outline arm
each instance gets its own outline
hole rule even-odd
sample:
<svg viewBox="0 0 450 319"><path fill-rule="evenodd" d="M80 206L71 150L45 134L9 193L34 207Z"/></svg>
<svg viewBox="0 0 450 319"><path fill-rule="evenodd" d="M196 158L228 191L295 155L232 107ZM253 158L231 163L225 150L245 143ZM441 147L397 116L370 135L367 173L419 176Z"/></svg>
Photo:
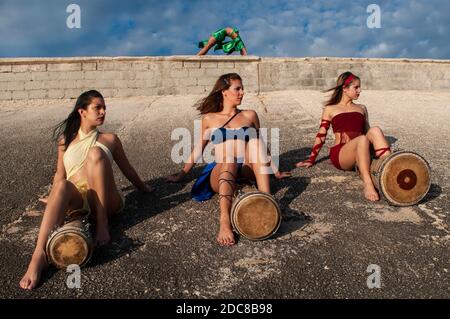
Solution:
<svg viewBox="0 0 450 319"><path fill-rule="evenodd" d="M152 191L144 183L138 175L137 173L130 163L126 155L121 142L119 138L115 134L113 142L114 148L113 157L119 168L127 179L135 186L138 190L147 192Z"/></svg>
<svg viewBox="0 0 450 319"><path fill-rule="evenodd" d="M361 106L363 110L363 112L365 116L366 122L365 129L365 133L367 133L370 128L369 119L369 117L367 109L365 105L361 105Z"/></svg>
<svg viewBox="0 0 450 319"><path fill-rule="evenodd" d="M64 165L63 158L65 152L64 147L64 142L62 139L58 144L58 149L57 147L58 152L57 159L57 163L56 172L53 179L53 185L54 185L58 182L66 179L66 173Z"/></svg>
<svg viewBox="0 0 450 319"><path fill-rule="evenodd" d="M209 138L205 137L204 135L208 128L208 123L203 116L202 120L200 136L201 136L201 141L195 145L190 155L183 168L179 173L173 174L167 177L166 180L170 182L178 182L182 180L189 172L193 168L200 157L201 157L206 146L209 142Z"/></svg>
<svg viewBox="0 0 450 319"><path fill-rule="evenodd" d="M64 141L62 138L57 144L57 159L56 172L53 178L52 188L57 183L62 180L66 180L66 173L63 160L64 150ZM44 204L47 204L48 200L48 196L41 198L38 200Z"/></svg>
<svg viewBox="0 0 450 319"><path fill-rule="evenodd" d="M327 133L331 123L331 115L328 108L325 108L322 114L320 126L310 155L309 159L303 161L296 164L297 167L310 167L314 164L317 157L322 147L325 143Z"/></svg>

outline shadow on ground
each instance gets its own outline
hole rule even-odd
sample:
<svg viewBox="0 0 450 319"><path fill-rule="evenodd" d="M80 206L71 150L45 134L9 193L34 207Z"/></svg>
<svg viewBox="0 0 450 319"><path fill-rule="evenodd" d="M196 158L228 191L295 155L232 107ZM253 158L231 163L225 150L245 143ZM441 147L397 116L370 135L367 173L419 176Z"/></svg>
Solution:
<svg viewBox="0 0 450 319"><path fill-rule="evenodd" d="M95 266L103 264L139 249L145 243L141 241L127 237L125 231L134 226L141 223L146 220L191 200L191 196L189 191L180 193L185 187L188 184L199 175L203 167L195 167L185 178L181 183L167 183L164 176L144 182L156 188L152 194L147 194L137 191L132 186L121 189L124 191L133 190L125 196L125 208L122 213L111 221L110 228L113 241L110 245L96 248L89 266Z"/></svg>
<svg viewBox="0 0 450 319"><path fill-rule="evenodd" d="M185 202L192 200L190 191L180 192L201 173L204 167L195 167L185 179L179 183L167 183L164 176L150 181L145 182L150 185L156 186L156 190L151 194L144 194L135 190L126 195L125 200L125 209L121 215L112 220L110 226L113 239L112 244L102 247L96 248L89 266L97 266L111 261L117 259L138 249L146 243L130 238L125 235L126 230L146 220L180 205ZM276 180L272 177L271 185L273 194L284 193L278 200L282 214L282 221L279 229L276 234L272 237L274 239L285 236L305 226L311 221L311 217L305 213L291 208L290 205L307 187L310 182L310 178L306 177L293 177L281 180ZM310 149L306 148L293 150L280 155L280 171L289 171L293 169L297 160L302 154L306 154ZM125 191L133 189L131 186L123 189ZM239 236L236 236L236 240L239 241Z"/></svg>

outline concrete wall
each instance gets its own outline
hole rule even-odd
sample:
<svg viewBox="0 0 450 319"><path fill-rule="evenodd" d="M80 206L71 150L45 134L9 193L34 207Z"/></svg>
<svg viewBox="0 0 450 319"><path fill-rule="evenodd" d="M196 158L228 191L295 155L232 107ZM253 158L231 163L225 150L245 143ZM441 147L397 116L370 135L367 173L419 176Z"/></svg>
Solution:
<svg viewBox="0 0 450 319"><path fill-rule="evenodd" d="M84 90L97 89L107 97L143 96L177 94L199 94L209 92L218 76L224 73L237 72L243 77L246 92L261 92L278 90L307 89L321 90L334 85L337 77L340 73L350 70L363 78L363 88L368 89L399 90L446 90L450 88L450 60L363 59L341 58L271 58L231 56L173 56L171 57L113 57L61 58L26 58L0 59L0 100L59 98L77 98Z"/></svg>

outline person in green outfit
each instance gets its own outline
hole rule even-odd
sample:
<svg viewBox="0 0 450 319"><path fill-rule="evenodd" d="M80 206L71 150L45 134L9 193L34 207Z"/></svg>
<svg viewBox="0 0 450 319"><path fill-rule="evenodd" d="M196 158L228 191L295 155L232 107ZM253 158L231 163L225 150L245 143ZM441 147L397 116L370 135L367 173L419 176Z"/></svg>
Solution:
<svg viewBox="0 0 450 319"><path fill-rule="evenodd" d="M197 55L204 55L215 45L214 51L223 50L227 54L231 54L235 51L239 51L242 56L247 55L247 51L245 46L239 34L239 30L236 28L227 27L218 30L211 34L211 36L208 40L200 41L198 47L202 49L199 51ZM224 41L227 36L231 38L231 41L225 42Z"/></svg>

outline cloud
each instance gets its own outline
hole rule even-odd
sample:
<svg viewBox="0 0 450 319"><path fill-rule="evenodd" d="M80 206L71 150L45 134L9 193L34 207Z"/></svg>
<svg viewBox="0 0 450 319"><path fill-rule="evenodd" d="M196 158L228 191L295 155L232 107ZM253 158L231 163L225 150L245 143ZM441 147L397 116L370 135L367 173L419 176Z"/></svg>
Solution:
<svg viewBox="0 0 450 319"><path fill-rule="evenodd" d="M131 55L188 55L196 53L198 41L208 38L209 34L219 28L226 26L237 26L250 54L265 56L337 56L360 57L400 57L450 59L450 43L447 36L450 32L450 2L446 0L414 1L389 0L369 1L355 0L350 3L344 0L326 1L286 0L239 0L232 2L212 0L179 0L155 1L135 0L131 2L103 0L73 0L82 10L82 29L67 29L66 24L67 15L66 10L67 3L56 0L32 0L24 1L2 0L0 4L0 34L2 41L0 56L66 56ZM381 8L381 29L369 29L366 23L368 15L367 6L375 1Z"/></svg>

